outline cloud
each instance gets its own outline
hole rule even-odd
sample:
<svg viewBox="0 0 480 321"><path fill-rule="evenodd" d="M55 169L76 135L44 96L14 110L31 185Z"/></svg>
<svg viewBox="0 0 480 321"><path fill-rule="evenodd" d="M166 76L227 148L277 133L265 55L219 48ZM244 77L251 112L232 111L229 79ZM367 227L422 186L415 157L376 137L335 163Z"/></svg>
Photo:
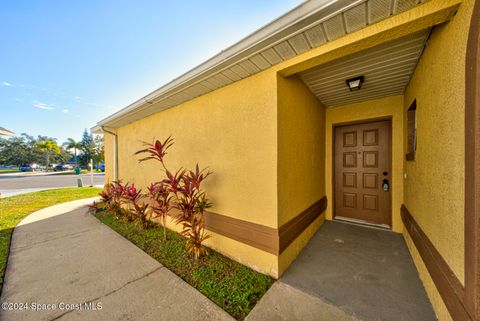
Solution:
<svg viewBox="0 0 480 321"><path fill-rule="evenodd" d="M69 111L69 109L64 109L63 108L62 113L68 113Z"/></svg>
<svg viewBox="0 0 480 321"><path fill-rule="evenodd" d="M3 85L8 87L12 87L13 85L10 83L5 81L1 83L3 84Z"/></svg>
<svg viewBox="0 0 480 321"><path fill-rule="evenodd" d="M33 105L36 109L37 108L45 110L50 110L54 109L53 107L48 104L37 101L36 102L35 100Z"/></svg>
<svg viewBox="0 0 480 321"><path fill-rule="evenodd" d="M15 98L13 99L17 102L22 102L25 100L20 98L19 98Z"/></svg>

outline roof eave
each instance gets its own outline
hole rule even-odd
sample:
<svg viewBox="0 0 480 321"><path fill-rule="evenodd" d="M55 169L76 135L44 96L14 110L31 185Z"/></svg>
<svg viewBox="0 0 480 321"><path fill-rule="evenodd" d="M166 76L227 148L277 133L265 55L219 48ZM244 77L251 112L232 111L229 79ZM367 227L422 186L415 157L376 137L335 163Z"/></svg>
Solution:
<svg viewBox="0 0 480 321"><path fill-rule="evenodd" d="M206 61L183 74L161 87L115 113L99 121L97 125L110 125L120 118L142 107L152 103L152 100L192 79L199 76L203 73L229 59L231 59L245 50L266 40L273 35L289 27L327 7L339 2L345 3L345 5L352 5L352 1L342 0L310 0L302 3L278 18L257 30L236 43ZM365 0L355 0L353 4L364 1Z"/></svg>

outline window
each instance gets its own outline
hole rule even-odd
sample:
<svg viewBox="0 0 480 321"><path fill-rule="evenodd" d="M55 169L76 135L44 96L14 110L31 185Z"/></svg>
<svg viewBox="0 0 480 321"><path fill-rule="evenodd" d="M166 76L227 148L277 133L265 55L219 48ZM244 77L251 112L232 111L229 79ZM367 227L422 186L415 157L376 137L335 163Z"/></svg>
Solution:
<svg viewBox="0 0 480 321"><path fill-rule="evenodd" d="M408 140L408 144L406 158L407 161L413 161L415 158L415 153L417 145L416 130L417 132L416 110L416 100L414 100L407 112Z"/></svg>

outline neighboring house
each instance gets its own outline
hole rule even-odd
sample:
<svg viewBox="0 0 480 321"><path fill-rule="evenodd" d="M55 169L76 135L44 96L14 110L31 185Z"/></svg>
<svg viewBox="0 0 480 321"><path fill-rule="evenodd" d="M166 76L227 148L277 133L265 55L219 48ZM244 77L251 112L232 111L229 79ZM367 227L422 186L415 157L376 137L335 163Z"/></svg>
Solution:
<svg viewBox="0 0 480 321"><path fill-rule="evenodd" d="M207 217L207 229L214 236L205 243L230 257L274 277L280 277L325 220L345 220L382 227L403 234L437 315L462 320L478 318L480 299L480 196L480 123L480 77L478 31L480 18L479 5L470 0L409 1L405 0L327 1L313 0L306 2L185 74L98 123L92 131L105 134L106 177L111 181L117 178L144 186L162 176L158 164L138 163L133 154L142 147L139 142L174 136L176 143L168 154L167 163L173 167L193 167L196 161L214 171L207 184L207 192L214 205Z"/></svg>
<svg viewBox="0 0 480 321"><path fill-rule="evenodd" d="M10 136L12 137L16 135L12 132L2 127L0 127L0 136L2 135L6 136Z"/></svg>

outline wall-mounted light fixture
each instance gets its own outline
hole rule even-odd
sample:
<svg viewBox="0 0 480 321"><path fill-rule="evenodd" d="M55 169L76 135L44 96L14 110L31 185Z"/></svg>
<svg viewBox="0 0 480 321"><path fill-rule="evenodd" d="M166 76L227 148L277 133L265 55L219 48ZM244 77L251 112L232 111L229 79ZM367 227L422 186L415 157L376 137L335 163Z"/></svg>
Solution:
<svg viewBox="0 0 480 321"><path fill-rule="evenodd" d="M358 76L358 77L347 79L346 82L348 86L350 91L352 91L359 90L364 81L364 76Z"/></svg>

